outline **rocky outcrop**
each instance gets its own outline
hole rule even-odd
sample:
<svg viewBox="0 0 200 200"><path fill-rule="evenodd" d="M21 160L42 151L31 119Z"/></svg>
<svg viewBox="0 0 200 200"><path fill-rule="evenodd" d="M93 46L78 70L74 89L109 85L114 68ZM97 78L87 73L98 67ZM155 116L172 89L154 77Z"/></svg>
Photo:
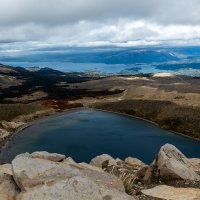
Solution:
<svg viewBox="0 0 200 200"><path fill-rule="evenodd" d="M9 136L10 134L11 133L5 130L0 128L0 141Z"/></svg>
<svg viewBox="0 0 200 200"><path fill-rule="evenodd" d="M49 184L43 185L42 186L38 188L36 187L31 190L27 192L23 192L18 196L17 200L40 200L44 199L53 200L61 200L65 199L66 200L123 200L133 200L134 198L125 194L125 193L120 191L113 188L109 188L104 184L100 184L87 178L88 177L77 176L71 177L73 178L57 181L53 184Z"/></svg>
<svg viewBox="0 0 200 200"><path fill-rule="evenodd" d="M71 164L75 164L76 162L70 157L68 157L64 159L63 162L65 162Z"/></svg>
<svg viewBox="0 0 200 200"><path fill-rule="evenodd" d="M144 167L138 168L138 166L134 167L128 164L123 161L119 162L118 161L116 165L109 165L109 162L108 165L104 164L104 170L109 173L114 175L121 179L124 184L126 192L131 195L135 195L139 192L140 188L141 180L144 175L145 171L146 171L146 167L142 168ZM143 174L140 172L143 171Z"/></svg>
<svg viewBox="0 0 200 200"><path fill-rule="evenodd" d="M12 122L4 121L0 121L0 146L1 148L4 144L5 146L6 141L12 136L13 132L13 131L26 124L23 122Z"/></svg>
<svg viewBox="0 0 200 200"><path fill-rule="evenodd" d="M145 182L151 182L151 180L155 179L168 180L172 180L179 179L193 181L200 181L200 175L198 174L199 166L186 157L186 156L175 147L173 145L167 144L162 147L161 148L156 158L150 166L146 172L144 179Z"/></svg>
<svg viewBox="0 0 200 200"><path fill-rule="evenodd" d="M109 155L107 154L104 154L97 156L90 161L90 165L94 165L94 166L102 168L102 164L106 161L113 162L115 162L115 159Z"/></svg>
<svg viewBox="0 0 200 200"><path fill-rule="evenodd" d="M52 200L54 199L59 200L63 199L68 200L104 200L102 199L109 200L122 200L120 199L129 200L135 199L125 193L123 183L116 177L105 172L101 169L91 165L84 163L76 163L70 159L65 159L65 156L57 154L50 154L46 152L37 152L32 154L27 153L17 156L12 162L12 167L13 177L17 185L21 191L17 196L17 200L32 200L30 199L38 200L45 199ZM51 161L56 160L58 161Z"/></svg>
<svg viewBox="0 0 200 200"><path fill-rule="evenodd" d="M9 164L5 164L7 165L0 165L0 200L14 200L15 198L19 193L18 187L17 186L13 179L12 174L11 165Z"/></svg>
<svg viewBox="0 0 200 200"><path fill-rule="evenodd" d="M2 164L4 165L0 165L0 172L5 174L12 175L13 175L12 171L12 167L11 164Z"/></svg>
<svg viewBox="0 0 200 200"><path fill-rule="evenodd" d="M24 125L26 124L23 122L16 122L12 121L12 122L5 121L1 121L1 125L4 129L9 130L15 130L20 127Z"/></svg>
<svg viewBox="0 0 200 200"><path fill-rule="evenodd" d="M44 152L35 152L31 154L27 153L21 154L15 157L11 164L0 165L0 200L44 200L42 199L52 200L133 200L137 199L148 200L157 198L162 199L186 200L200 199L199 159L188 159L177 149L173 146L168 144L162 147L157 157L150 166L135 158L129 157L124 160L115 159L106 154L98 156L91 160L90 164L84 163L77 163L71 158L60 154ZM164 181L169 180L169 182L162 182ZM171 185L167 187L166 184ZM178 182L180 180L183 182Z"/></svg>
<svg viewBox="0 0 200 200"><path fill-rule="evenodd" d="M18 190L17 186L13 180L13 179L11 175L5 174L0 172L0 200L14 200L19 193L19 190Z"/></svg>
<svg viewBox="0 0 200 200"><path fill-rule="evenodd" d="M200 198L200 189L190 188L177 188L169 186L164 185L160 185L153 188L152 189L142 190L143 191L141 192L149 197L154 198L158 198L164 200L199 200Z"/></svg>
<svg viewBox="0 0 200 200"><path fill-rule="evenodd" d="M143 162L136 158L129 157L125 159L125 163L134 167L134 168L138 168L139 169L147 165L143 163Z"/></svg>
<svg viewBox="0 0 200 200"><path fill-rule="evenodd" d="M153 185L158 184L167 183L180 186L180 185L184 186L191 185L196 187L200 187L200 159L189 159L175 147L169 144L165 144L160 150L156 158L149 167L141 161L135 158L129 157L125 159L125 161L113 158L108 155L104 155L98 156L91 161L91 163L103 168L105 171L118 177L123 181L127 194L135 195L140 194L141 190L149 185Z"/></svg>
<svg viewBox="0 0 200 200"><path fill-rule="evenodd" d="M31 154L31 157L34 158L38 158L48 160L55 162L59 162L64 160L66 157L67 156L55 153L49 153L45 151L41 151L43 152L35 152Z"/></svg>
<svg viewBox="0 0 200 200"><path fill-rule="evenodd" d="M105 171L116 176L121 179L124 184L126 192L129 194L134 195L135 193L136 195L139 190L140 186L138 186L138 183L144 175L145 172L148 166L138 159L130 157L126 158L125 161L123 161L119 159L115 159L108 155L104 154L99 156L98 156L91 160L90 164L100 167Z"/></svg>
<svg viewBox="0 0 200 200"><path fill-rule="evenodd" d="M189 159L193 166L195 166L195 170L200 176L200 159L196 158L191 158L193 159Z"/></svg>

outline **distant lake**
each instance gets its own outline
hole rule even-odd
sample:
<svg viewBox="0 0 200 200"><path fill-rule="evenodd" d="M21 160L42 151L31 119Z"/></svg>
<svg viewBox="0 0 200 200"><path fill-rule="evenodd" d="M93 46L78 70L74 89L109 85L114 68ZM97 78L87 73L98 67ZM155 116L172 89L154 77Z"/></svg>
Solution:
<svg viewBox="0 0 200 200"><path fill-rule="evenodd" d="M57 70L65 72L90 72L90 71L102 73L115 74L119 73L120 74L128 74L147 73L168 72L173 72L169 70L157 69L156 67L149 64L128 64L130 65L122 64L115 64L95 63L81 63L61 62L8 62L0 61L0 63L7 65L18 67L24 67L24 68L37 66L35 67L48 67Z"/></svg>
<svg viewBox="0 0 200 200"><path fill-rule="evenodd" d="M18 154L26 152L42 151L57 152L73 158L78 162L89 162L94 157L101 154L106 153L116 158L124 159L129 156L136 157L140 159L148 164L154 159L161 146L167 143L173 144L181 150L187 157L199 157L200 153L200 142L180 136L168 131L160 129L152 124L142 120L134 118L111 113L89 110L85 110L77 112L49 117L48 118L36 121L33 125L25 129L14 136L5 149L3 149L0 155L0 160L6 161L10 161Z"/></svg>
<svg viewBox="0 0 200 200"><path fill-rule="evenodd" d="M102 74L117 74L128 75L132 75L140 73L148 74L151 73L157 73L161 72L174 73L180 75L196 76L200 77L200 69L195 66L195 68L191 68L191 64L188 69L185 66L178 68L173 69L173 64L172 66L166 65L167 66L164 65L161 67L151 64L116 64L94 63L77 63L58 61L59 62L52 61L54 62L8 62L0 61L1 64L10 65L10 66L27 68L28 67L48 67L59 71L66 72L90 72Z"/></svg>

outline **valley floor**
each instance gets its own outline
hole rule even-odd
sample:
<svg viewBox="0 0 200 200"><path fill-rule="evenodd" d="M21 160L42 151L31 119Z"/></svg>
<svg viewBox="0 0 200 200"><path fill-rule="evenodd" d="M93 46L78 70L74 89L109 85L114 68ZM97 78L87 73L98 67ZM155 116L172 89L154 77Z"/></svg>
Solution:
<svg viewBox="0 0 200 200"><path fill-rule="evenodd" d="M126 114L142 118L158 124L162 128L174 131L199 140L200 138L200 78L196 77L179 76L171 74L153 74L129 76L95 77L90 77L84 74L66 74L49 69L45 69L45 76L43 72L35 74L22 69L18 69L5 66L0 68L0 82L0 145L2 146L18 128L35 119L74 108L92 108ZM5 78L9 75L9 79Z"/></svg>
<svg viewBox="0 0 200 200"><path fill-rule="evenodd" d="M99 90L102 88L109 90L120 89L124 93L115 95L95 98L84 98L77 101L78 102L89 107L98 109L130 115L148 120L158 125L162 128L176 132L200 140L200 134L200 78L173 76L164 77L154 76L148 77L114 77L92 81L75 85L81 88L83 87L89 90Z"/></svg>

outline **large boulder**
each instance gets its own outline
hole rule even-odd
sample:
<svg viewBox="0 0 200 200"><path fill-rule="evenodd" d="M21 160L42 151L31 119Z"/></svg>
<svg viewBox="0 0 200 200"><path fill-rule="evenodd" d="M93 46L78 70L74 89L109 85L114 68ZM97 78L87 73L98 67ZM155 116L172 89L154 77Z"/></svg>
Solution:
<svg viewBox="0 0 200 200"><path fill-rule="evenodd" d="M147 165L140 160L136 158L130 157L129 157L125 159L125 163L129 165L134 167L135 168L141 169L142 168L146 166Z"/></svg>
<svg viewBox="0 0 200 200"><path fill-rule="evenodd" d="M13 175L12 171L12 167L11 164L2 164L4 165L0 165L0 172L5 173L3 174Z"/></svg>
<svg viewBox="0 0 200 200"><path fill-rule="evenodd" d="M95 171L101 172L105 171L103 169L92 165L90 165L86 163L82 162L83 163L79 163L78 165L86 169L87 169Z"/></svg>
<svg viewBox="0 0 200 200"><path fill-rule="evenodd" d="M93 165L97 167L102 168L102 164L106 161L113 162L113 164L116 164L116 162L114 158L107 154L103 154L98 156L97 156L90 161L90 165Z"/></svg>
<svg viewBox="0 0 200 200"><path fill-rule="evenodd" d="M112 189L108 187L104 184L100 184L93 181L85 177L80 176L76 176L66 180L62 180L58 181L54 184L47 184L40 187L33 188L33 189L25 193L21 193L18 197L17 200L40 200L44 199L53 200L64 200L62 199L69 200L123 200L134 200L134 198L118 190L112 188Z"/></svg>
<svg viewBox="0 0 200 200"><path fill-rule="evenodd" d="M34 157L30 154L26 153L18 156L12 161L12 168L14 180L22 191L17 199L29 200L33 199L35 200L46 199L51 200L55 199L57 200L61 199L86 200L103 200L101 199L110 200L115 200L121 199L128 200L135 199L125 194L123 184L120 179L112 175L105 172L101 169L97 167L89 165L85 163L65 162L54 162L52 161Z"/></svg>
<svg viewBox="0 0 200 200"><path fill-rule="evenodd" d="M67 158L63 155L57 154L53 154L46 152L35 152L31 154L27 153L16 156L11 165L10 164L0 165L0 200L40 200L44 199L53 200L111 200L134 200L133 195L139 195L138 198L150 199L159 198L159 199L190 200L199 199L199 189L187 188L177 188L161 185L163 183L168 184L172 183L180 187L198 187L200 180L199 168L200 164L199 159L188 159L177 149L173 146L168 144L161 148L156 158L149 167L141 161L135 158L129 157L123 161L119 159L115 159L108 155L104 155L98 156L91 161L91 164L83 163L77 163L70 157ZM152 185L148 185L143 184L143 180L156 180ZM160 186L150 189L143 189L145 188L154 187L157 182ZM170 180L167 182L164 180Z"/></svg>
<svg viewBox="0 0 200 200"><path fill-rule="evenodd" d="M200 181L200 176L197 172L197 166L192 162L182 153L174 146L169 144L165 144L167 145L162 146L156 158L150 166L149 168L146 172L144 179L145 182L149 182L150 180L154 178L159 179L159 178L167 180L178 179L193 181Z"/></svg>
<svg viewBox="0 0 200 200"><path fill-rule="evenodd" d="M41 151L43 152L35 152L31 154L31 157L34 158L38 158L48 160L55 162L59 162L63 161L66 157L65 155L54 153L49 153L45 151Z"/></svg>
<svg viewBox="0 0 200 200"><path fill-rule="evenodd" d="M70 157L65 158L62 162L64 162L70 164L75 164L76 162Z"/></svg>
<svg viewBox="0 0 200 200"><path fill-rule="evenodd" d="M154 198L158 198L164 200L196 200L200 199L200 189L190 188L177 188L169 186L164 185L160 185L153 188L152 189L142 190L142 193L148 196L149 197Z"/></svg>
<svg viewBox="0 0 200 200"><path fill-rule="evenodd" d="M0 168L0 200L15 200L15 199L19 192L19 190L17 186L13 180L11 173L10 166L11 165L1 165Z"/></svg>
<svg viewBox="0 0 200 200"><path fill-rule="evenodd" d="M38 158L33 158L32 159L31 154L26 153L18 156L12 161L12 164L13 176L20 189L24 191L29 189L40 184L42 184L45 182L51 182L55 180L55 178L64 178L68 176L70 176L71 167L66 165L64 168L64 164L61 164L57 162L53 162L51 161ZM72 171L75 172L75 170Z"/></svg>

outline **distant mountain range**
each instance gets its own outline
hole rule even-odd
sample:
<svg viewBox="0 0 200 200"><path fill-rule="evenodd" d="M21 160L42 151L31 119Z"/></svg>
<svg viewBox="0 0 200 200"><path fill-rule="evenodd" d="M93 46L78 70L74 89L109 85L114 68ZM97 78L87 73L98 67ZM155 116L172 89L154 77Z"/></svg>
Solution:
<svg viewBox="0 0 200 200"><path fill-rule="evenodd" d="M90 47L86 48L54 48L40 49L28 52L22 55L10 55L4 56L6 55L0 57L0 61L15 62L40 62L59 61L77 63L94 63L117 64L127 64L161 62L176 61L188 59L196 59L200 58L200 47L190 47L158 48L125 48L113 47L95 48Z"/></svg>
<svg viewBox="0 0 200 200"><path fill-rule="evenodd" d="M22 54L7 54L2 57L0 53L0 63L28 68L29 71L36 72L41 69L38 67L47 67L59 70L65 72L82 72L93 71L105 73L121 74L138 73L152 73L162 71L175 71L179 74L192 75L200 76L200 47L157 47L135 48L113 47L81 47L83 48L75 47L59 47L53 48L43 48L29 51ZM46 68L39 72L42 73L47 73ZM56 73L55 70L52 74Z"/></svg>

